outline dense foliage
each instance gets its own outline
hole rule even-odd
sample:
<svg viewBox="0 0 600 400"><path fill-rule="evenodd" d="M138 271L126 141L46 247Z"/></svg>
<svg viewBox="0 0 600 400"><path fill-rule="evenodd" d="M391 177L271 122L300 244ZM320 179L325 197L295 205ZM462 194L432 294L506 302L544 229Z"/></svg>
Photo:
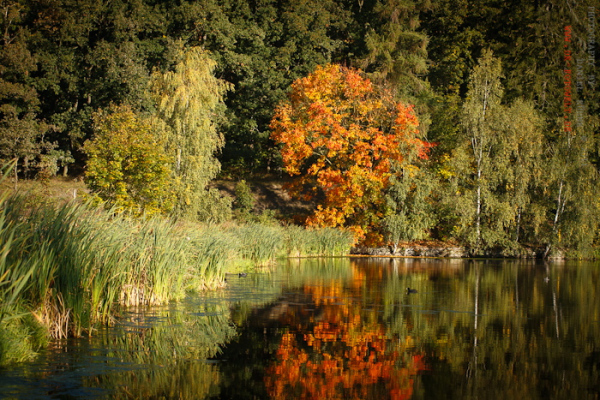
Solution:
<svg viewBox="0 0 600 400"><path fill-rule="evenodd" d="M107 111L100 111L94 114L94 139L85 143L84 149L88 156L86 182L89 188L102 200L119 209L149 214L169 211L173 205L173 193L167 156L163 150L163 138L157 135L151 121L135 114L130 108L123 106L118 108L113 107Z"/></svg>
<svg viewBox="0 0 600 400"><path fill-rule="evenodd" d="M385 211L384 192L387 188L394 164L406 164L414 153L424 159L428 145L418 138L418 122L411 108L399 102L395 102L389 92L377 90L370 80L362 78L359 71L334 65L318 67L315 72L293 83L289 102L283 103L277 108L272 124L274 141L282 144L283 162L287 172L299 177L290 187L291 194L318 202L316 209L306 221L308 225L337 227L342 226L349 227L362 240L367 233L375 233Z"/></svg>
<svg viewBox="0 0 600 400"><path fill-rule="evenodd" d="M94 136L93 115L114 105L127 105L136 115L151 115L163 121L165 147L177 200L173 209L178 215L202 219L226 219L229 206L206 186L223 165L231 175L280 170L284 162L268 126L293 82L313 74L319 65L340 65L361 69L368 79L392 93L393 101L413 105L421 137L434 144L430 158L391 167L388 187L371 200L386 205L377 223L391 244L423 238L458 239L481 249L495 247L517 249L523 244L543 246L548 254L554 249L566 248L586 252L596 243L600 213L598 198L598 116L600 97L597 88L597 7L592 0L574 3L561 0L536 1L448 0L284 0L187 0L177 1L7 0L1 2L0 107L0 158L17 160L15 177L47 177L62 168L79 174L87 166L82 144ZM482 103L480 92L490 89L494 102ZM213 94L211 98L193 98L196 91ZM200 74L206 79L192 83L188 78Z"/></svg>

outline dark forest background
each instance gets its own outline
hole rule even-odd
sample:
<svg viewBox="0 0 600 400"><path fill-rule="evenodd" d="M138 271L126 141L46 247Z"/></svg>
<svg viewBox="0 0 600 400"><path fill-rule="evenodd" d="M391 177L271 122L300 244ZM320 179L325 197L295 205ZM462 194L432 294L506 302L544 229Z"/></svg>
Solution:
<svg viewBox="0 0 600 400"><path fill-rule="evenodd" d="M415 167L398 170L388 194L389 214L382 228L391 242L424 239L456 240L487 248L498 247L516 252L523 246L541 246L549 252L558 247L588 255L597 240L600 211L598 192L598 145L597 30L595 1L547 0L377 0L201 0L197 1L121 0L1 0L0 5L0 159L19 159L19 175L26 178L57 173L82 174L87 166L83 143L92 137L92 115L99 110L123 104L140 113L153 113L155 106L148 87L153 73L167 71L174 66L178 43L205 48L216 63L214 76L233 85L224 98L226 109L217 117L225 142L218 155L223 174L239 179L252 174L284 174L277 148L271 140L269 126L276 105L285 99L292 82L314 71L317 65L336 63L362 70L372 81L391 90L399 100L415 105L423 138L435 145L428 160L419 160ZM481 111L474 98L487 79L498 82L491 94L497 117L483 128L475 123Z"/></svg>

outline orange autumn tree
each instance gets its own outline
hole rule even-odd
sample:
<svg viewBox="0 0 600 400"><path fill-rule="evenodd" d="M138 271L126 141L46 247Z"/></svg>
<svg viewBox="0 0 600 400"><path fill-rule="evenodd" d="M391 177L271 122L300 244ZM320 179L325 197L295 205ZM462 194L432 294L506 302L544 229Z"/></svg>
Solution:
<svg viewBox="0 0 600 400"><path fill-rule="evenodd" d="M426 158L428 145L418 137L418 121L411 106L396 102L391 93L376 86L358 70L332 64L318 67L313 73L293 83L289 99L278 106L271 123L272 137L275 142L282 145L281 152L285 169L295 180L288 188L293 197L316 202L316 210L305 219L308 226L346 227L354 231L357 239L364 240L369 234L376 237L379 223L384 216L384 192L387 187L394 162L402 163L416 156Z"/></svg>

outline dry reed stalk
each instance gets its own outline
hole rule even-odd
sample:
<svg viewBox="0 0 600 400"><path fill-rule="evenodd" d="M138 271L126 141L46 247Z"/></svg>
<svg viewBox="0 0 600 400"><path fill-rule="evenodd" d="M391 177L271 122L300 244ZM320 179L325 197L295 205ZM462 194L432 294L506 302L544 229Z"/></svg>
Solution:
<svg viewBox="0 0 600 400"><path fill-rule="evenodd" d="M32 311L32 314L37 321L43 326L45 326L50 336L54 339L63 339L69 337L71 317L71 310L66 308L61 294L60 293L54 296L50 293L48 293L39 309Z"/></svg>
<svg viewBox="0 0 600 400"><path fill-rule="evenodd" d="M142 286L130 284L127 284L122 287L119 298L119 304L126 307L133 306L141 306L148 305L153 306L160 305L166 302L158 298L155 294L148 291L146 286Z"/></svg>

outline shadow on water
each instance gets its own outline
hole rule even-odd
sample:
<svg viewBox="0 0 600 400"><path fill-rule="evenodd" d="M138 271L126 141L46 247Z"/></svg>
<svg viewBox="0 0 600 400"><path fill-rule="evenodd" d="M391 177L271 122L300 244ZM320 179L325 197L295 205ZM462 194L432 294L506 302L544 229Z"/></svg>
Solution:
<svg viewBox="0 0 600 400"><path fill-rule="evenodd" d="M139 398L192 399L417 399L511 398L544 399L598 398L600 394L600 322L599 263L538 263L521 261L382 259L323 259L289 260L268 273L229 276L227 290L194 295L180 303L160 308L126 310L114 327L96 332L91 338L56 342L34 362L0 370L0 398L31 399L135 399Z"/></svg>

